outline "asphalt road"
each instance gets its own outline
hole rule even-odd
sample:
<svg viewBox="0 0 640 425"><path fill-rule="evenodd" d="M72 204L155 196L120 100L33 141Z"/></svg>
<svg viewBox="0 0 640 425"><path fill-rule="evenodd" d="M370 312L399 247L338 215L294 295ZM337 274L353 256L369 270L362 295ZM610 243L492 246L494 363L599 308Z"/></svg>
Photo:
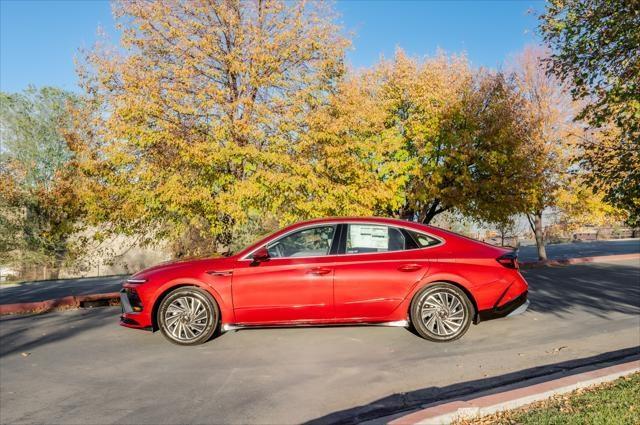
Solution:
<svg viewBox="0 0 640 425"><path fill-rule="evenodd" d="M75 295L95 294L117 292L121 287L121 282L126 276L112 276L108 277L96 277L90 278L27 282L18 285L7 287L0 286L0 304L4 304L41 301ZM640 239L629 239L625 240L603 241L559 244L547 246L547 252L550 259L557 259L619 254L640 253ZM526 246L521 248L519 254L521 261L535 261L537 257L535 246Z"/></svg>
<svg viewBox="0 0 640 425"><path fill-rule="evenodd" d="M26 302L34 302L60 298L68 296L72 296L118 292L121 288L122 281L127 275L120 276L94 277L88 278L49 280L41 281L27 282L11 286L0 285L0 304L6 304Z"/></svg>
<svg viewBox="0 0 640 425"><path fill-rule="evenodd" d="M595 256L640 253L640 239L635 239L613 240L586 242L567 243L547 245L546 250L548 258L557 260L562 259ZM535 261L538 259L537 254L537 249L535 245L522 246L519 251L519 259L522 261Z"/></svg>
<svg viewBox="0 0 640 425"><path fill-rule="evenodd" d="M57 312L34 316L16 316L0 318L0 423L58 423L83 424L132 423L148 424L199 423L296 423L310 421L325 423L366 416L368 412L472 389L494 386L527 374L565 367L571 361L608 353L614 355L640 346L640 263L629 261L526 270L531 287L531 308L521 316L482 323L472 327L463 339L446 345L424 341L403 328L365 327L340 327L248 330L226 333L204 345L188 348L169 344L161 335L118 327L118 308Z"/></svg>

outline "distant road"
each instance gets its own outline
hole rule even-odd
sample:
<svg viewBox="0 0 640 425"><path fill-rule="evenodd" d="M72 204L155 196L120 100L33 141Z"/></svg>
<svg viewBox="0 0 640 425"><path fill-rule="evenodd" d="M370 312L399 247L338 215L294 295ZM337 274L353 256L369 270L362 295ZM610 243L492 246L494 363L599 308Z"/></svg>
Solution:
<svg viewBox="0 0 640 425"><path fill-rule="evenodd" d="M0 285L0 304L8 304L26 302L34 302L62 298L68 296L73 296L104 293L117 292L121 289L121 282L127 275L121 276L97 277L86 278L53 280L28 282L14 286L4 287Z"/></svg>
<svg viewBox="0 0 640 425"><path fill-rule="evenodd" d="M0 288L0 304L6 304L24 302L33 302L64 297L99 293L119 292L121 281L127 276L123 276L99 277L50 281L40 281L24 283L16 286ZM620 254L640 253L640 239L628 239L626 240L603 241L576 243L567 243L547 246L547 252L550 259L557 259ZM537 257L535 246L521 247L519 255L521 261L536 261Z"/></svg>
<svg viewBox="0 0 640 425"><path fill-rule="evenodd" d="M597 241L555 244L546 246L547 255L549 259L560 259L621 254L640 253L640 239L626 239L622 240ZM520 261L535 261L538 259L536 245L531 246L524 246L520 248L519 257Z"/></svg>

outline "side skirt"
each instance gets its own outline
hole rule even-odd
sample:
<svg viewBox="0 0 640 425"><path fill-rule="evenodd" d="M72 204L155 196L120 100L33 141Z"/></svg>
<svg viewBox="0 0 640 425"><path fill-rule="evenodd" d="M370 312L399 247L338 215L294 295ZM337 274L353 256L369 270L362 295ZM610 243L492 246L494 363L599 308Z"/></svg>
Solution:
<svg viewBox="0 0 640 425"><path fill-rule="evenodd" d="M259 325L224 324L221 328L222 332L235 331L246 329L284 328L313 327L332 327L355 326L374 326L397 327L409 327L409 322L406 320L399 320L401 321L381 322L370 322L334 323L310 324L311 323L291 324Z"/></svg>

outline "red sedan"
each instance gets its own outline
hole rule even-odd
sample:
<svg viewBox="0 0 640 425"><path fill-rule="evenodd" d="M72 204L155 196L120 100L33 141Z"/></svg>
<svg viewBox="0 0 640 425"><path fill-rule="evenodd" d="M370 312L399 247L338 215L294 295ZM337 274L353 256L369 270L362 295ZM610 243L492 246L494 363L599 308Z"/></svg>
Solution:
<svg viewBox="0 0 640 425"><path fill-rule="evenodd" d="M515 253L470 239L438 228L407 221L379 218L333 218L303 222L285 228L230 257L193 260L158 265L138 273L124 282L121 294L122 309L121 324L128 327L160 330L172 342L183 345L205 343L215 332L248 327L315 325L366 324L413 327L420 336L433 341L450 341L460 338L473 322L522 313L528 306L527 283L519 272Z"/></svg>

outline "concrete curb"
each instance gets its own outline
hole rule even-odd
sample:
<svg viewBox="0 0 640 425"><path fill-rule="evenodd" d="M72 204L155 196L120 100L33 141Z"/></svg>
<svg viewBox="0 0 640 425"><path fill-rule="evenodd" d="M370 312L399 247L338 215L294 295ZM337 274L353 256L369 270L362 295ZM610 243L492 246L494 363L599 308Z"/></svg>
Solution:
<svg viewBox="0 0 640 425"><path fill-rule="evenodd" d="M624 254L601 256L581 257L556 260L537 261L527 262L520 262L519 264L521 268L525 269L542 267L547 266L559 266L597 262L602 262L634 260L640 260L640 253L633 253L631 254Z"/></svg>
<svg viewBox="0 0 640 425"><path fill-rule="evenodd" d="M0 315L44 312L60 308L78 308L84 303L91 302L104 301L119 300L119 292L113 292L115 293L94 294L75 296L69 296L57 299L34 302L7 304L0 305Z"/></svg>
<svg viewBox="0 0 640 425"><path fill-rule="evenodd" d="M640 371L640 360L637 359L620 364L562 377L524 387L508 390L509 386L505 387L505 391L495 392L464 400L453 400L449 402L435 403L423 409L390 421L389 425L444 424L448 424L456 420L467 419L488 415L501 411L514 409L534 402L547 399L555 395L568 393L574 390L612 381L623 376Z"/></svg>

